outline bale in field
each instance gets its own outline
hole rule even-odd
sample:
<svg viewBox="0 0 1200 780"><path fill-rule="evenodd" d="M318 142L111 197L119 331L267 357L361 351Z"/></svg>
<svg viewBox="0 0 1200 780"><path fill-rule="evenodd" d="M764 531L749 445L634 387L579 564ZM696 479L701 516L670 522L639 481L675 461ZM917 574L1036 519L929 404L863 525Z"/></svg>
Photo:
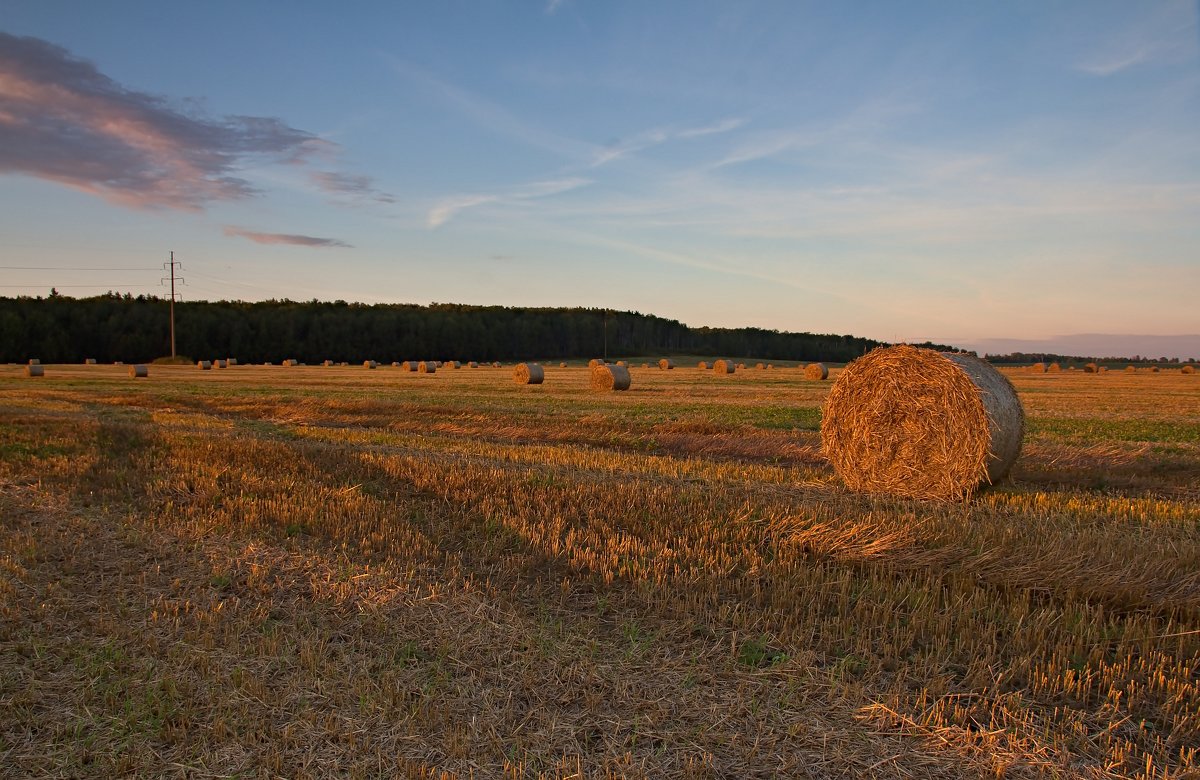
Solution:
<svg viewBox="0 0 1200 780"><path fill-rule="evenodd" d="M592 390L609 391L621 391L629 389L631 382L631 378L627 367L619 365L600 365L590 369L590 386Z"/></svg>
<svg viewBox="0 0 1200 780"><path fill-rule="evenodd" d="M565 368L567 367L567 363L565 362L560 362L559 365L560 368Z"/></svg>
<svg viewBox="0 0 1200 780"><path fill-rule="evenodd" d="M321 365L325 367L331 367L334 365L334 361L327 359L323 361Z"/></svg>
<svg viewBox="0 0 1200 780"><path fill-rule="evenodd" d="M401 368L406 371L415 372L418 370L418 361L405 361L401 364Z"/></svg>
<svg viewBox="0 0 1200 780"><path fill-rule="evenodd" d="M1028 370L1032 373L1038 374L1042 373L1046 373L1046 364L1042 362L1038 362L1031 365Z"/></svg>
<svg viewBox="0 0 1200 780"><path fill-rule="evenodd" d="M1193 365L1186 365L1181 368L1181 373L1190 375L1195 373L1196 369Z"/></svg>
<svg viewBox="0 0 1200 780"><path fill-rule="evenodd" d="M698 368L702 370L707 370L711 366L705 361L700 361L698 364Z"/></svg>
<svg viewBox="0 0 1200 780"><path fill-rule="evenodd" d="M827 367L822 363L810 363L804 367L804 376L806 380L824 380L828 378L829 372Z"/></svg>
<svg viewBox="0 0 1200 780"><path fill-rule="evenodd" d="M211 370L212 366L211 361L203 360L197 362L197 367L201 370Z"/></svg>
<svg viewBox="0 0 1200 780"><path fill-rule="evenodd" d="M1151 367L1150 368L1150 372L1153 373L1159 373L1161 369L1157 366L1153 366ZM1189 371L1185 371L1182 373L1192 373ZM1185 366L1185 368L1189 368L1187 367Z"/></svg>
<svg viewBox="0 0 1200 780"><path fill-rule="evenodd" d="M542 384L544 380L544 371L542 366L536 363L519 363L514 366L513 373L513 381L518 384L526 385L533 384Z"/></svg>
<svg viewBox="0 0 1200 780"><path fill-rule="evenodd" d="M764 370L766 367L764 363L760 362L759 362L755 364L755 369L758 370Z"/></svg>
<svg viewBox="0 0 1200 780"><path fill-rule="evenodd" d="M588 368L593 368L598 365L603 365L606 361L602 359L594 358L588 361Z"/></svg>
<svg viewBox="0 0 1200 780"><path fill-rule="evenodd" d="M144 378L148 377L148 369L147 365L141 364L131 365L129 369L129 376L132 378Z"/></svg>
<svg viewBox="0 0 1200 780"><path fill-rule="evenodd" d="M96 365L98 361L94 358L87 358L84 362L85 365Z"/></svg>
<svg viewBox="0 0 1200 780"><path fill-rule="evenodd" d="M220 369L224 369L228 367L228 362L224 359L219 359L214 362L215 368Z"/></svg>
<svg viewBox="0 0 1200 780"><path fill-rule="evenodd" d="M1085 365L1084 370L1085 373L1098 373L1099 371L1098 367L1096 363L1089 363Z"/></svg>
<svg viewBox="0 0 1200 780"><path fill-rule="evenodd" d="M372 360L367 360L363 362L363 367L369 369L376 369L378 365L376 361Z"/></svg>
<svg viewBox="0 0 1200 780"><path fill-rule="evenodd" d="M713 369L716 374L734 374L736 371L736 366L732 360L721 359L714 362Z"/></svg>
<svg viewBox="0 0 1200 780"><path fill-rule="evenodd" d="M1127 365L1125 369L1123 370L1127 373L1135 373L1137 369L1136 368L1135 366L1131 365Z"/></svg>
<svg viewBox="0 0 1200 780"><path fill-rule="evenodd" d="M1056 362L1051 362L1047 368L1047 371L1051 373L1056 373L1061 372L1061 368L1060 364Z"/></svg>
<svg viewBox="0 0 1200 780"><path fill-rule="evenodd" d="M667 358L662 358L658 363L658 367L662 370L673 370L675 367L674 361Z"/></svg>
<svg viewBox="0 0 1200 780"><path fill-rule="evenodd" d="M774 369L774 365L772 364L767 364L766 368L769 370L770 370Z"/></svg>
<svg viewBox="0 0 1200 780"><path fill-rule="evenodd" d="M628 368L628 364L627 361L621 360L620 360L615 364L619 366Z"/></svg>
<svg viewBox="0 0 1200 780"><path fill-rule="evenodd" d="M28 365L40 365L40 359L34 358L28 360Z"/></svg>
<svg viewBox="0 0 1200 780"><path fill-rule="evenodd" d="M418 372L424 374L431 374L436 373L437 367L438 367L436 361L421 361L418 365Z"/></svg>
<svg viewBox="0 0 1200 780"><path fill-rule="evenodd" d="M236 358L227 358L227 365L231 367L235 366L238 364Z"/></svg>
<svg viewBox="0 0 1200 780"><path fill-rule="evenodd" d="M475 361L471 361L468 363L468 367L473 369L478 367L479 363Z"/></svg>
<svg viewBox="0 0 1200 780"><path fill-rule="evenodd" d="M44 368L40 363L31 363L26 366L25 369L26 376L31 377L44 377Z"/></svg>
<svg viewBox="0 0 1200 780"><path fill-rule="evenodd" d="M461 361L449 361L448 365L452 369L456 370L461 369Z"/></svg>
<svg viewBox="0 0 1200 780"><path fill-rule="evenodd" d="M971 356L902 345L878 348L848 365L834 384L825 405L821 427L822 448L835 469L850 489L916 498L948 500L965 499L983 485L997 482L1007 474L1020 450L1024 429L1024 412L1012 384L989 364Z"/></svg>
<svg viewBox="0 0 1200 780"><path fill-rule="evenodd" d="M286 359L282 361L281 365L288 367L296 366L298 363L298 361L291 359Z"/></svg>

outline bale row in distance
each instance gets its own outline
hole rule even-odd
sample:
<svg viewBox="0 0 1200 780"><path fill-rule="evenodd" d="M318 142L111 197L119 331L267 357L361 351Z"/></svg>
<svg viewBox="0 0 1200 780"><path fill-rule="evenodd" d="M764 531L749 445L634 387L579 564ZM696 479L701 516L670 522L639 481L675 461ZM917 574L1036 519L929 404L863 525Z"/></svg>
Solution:
<svg viewBox="0 0 1200 780"><path fill-rule="evenodd" d="M1006 475L1019 454L1024 428L1024 412L1012 384L989 364L972 356L901 345L878 348L848 365L833 385L823 411L821 435L824 452L847 486L854 490L923 499L964 500L983 485L997 482Z"/></svg>

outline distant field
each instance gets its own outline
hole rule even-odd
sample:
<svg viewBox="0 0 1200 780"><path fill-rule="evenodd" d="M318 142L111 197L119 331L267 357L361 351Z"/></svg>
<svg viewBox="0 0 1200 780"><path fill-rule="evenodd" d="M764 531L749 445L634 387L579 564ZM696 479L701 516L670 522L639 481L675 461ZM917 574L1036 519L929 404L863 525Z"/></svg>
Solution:
<svg viewBox="0 0 1200 780"><path fill-rule="evenodd" d="M795 367L719 377L683 362L670 373L633 362L630 392L593 394L584 369L548 363L544 386L514 386L508 367L405 373L396 368L152 367L150 379L131 380L119 366L49 366L40 380L0 366L0 777L329 777L1200 777L1200 375L1009 372L1029 415L1026 442L1012 479L963 506L870 498L845 492L819 451L820 406L832 382L806 382Z"/></svg>

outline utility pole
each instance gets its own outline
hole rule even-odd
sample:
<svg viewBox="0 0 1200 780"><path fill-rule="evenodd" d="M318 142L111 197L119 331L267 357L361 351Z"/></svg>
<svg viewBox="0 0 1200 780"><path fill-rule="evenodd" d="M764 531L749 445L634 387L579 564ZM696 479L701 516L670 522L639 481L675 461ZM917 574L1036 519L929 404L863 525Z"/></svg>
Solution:
<svg viewBox="0 0 1200 780"><path fill-rule="evenodd" d="M177 263L174 259L174 252L171 250L169 263L163 265L164 271L169 268L170 296L169 306L170 312L170 335L171 357L176 358L175 318L174 307L177 294L175 290L175 284L177 280L182 284L186 283L184 279L176 276L176 265L182 270L182 263ZM168 278L160 279L160 284L167 282Z"/></svg>
<svg viewBox="0 0 1200 780"><path fill-rule="evenodd" d="M608 359L607 344L607 330L609 309L608 311L607 307L604 311L603 330L604 334L603 343L603 357L606 363Z"/></svg>

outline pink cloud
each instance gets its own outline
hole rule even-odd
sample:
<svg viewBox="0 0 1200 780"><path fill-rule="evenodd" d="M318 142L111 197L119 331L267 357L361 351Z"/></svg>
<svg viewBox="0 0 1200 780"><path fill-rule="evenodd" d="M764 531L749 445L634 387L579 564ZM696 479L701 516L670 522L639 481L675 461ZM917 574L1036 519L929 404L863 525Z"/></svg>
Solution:
<svg viewBox="0 0 1200 780"><path fill-rule="evenodd" d="M0 96L5 108L0 113L0 173L24 174L57 182L129 207L201 210L207 202L240 199L256 194L256 190L236 173L244 163L261 161L298 162L331 144L274 118L239 116L212 119L184 112L160 97L126 89L98 71L93 64L76 58L64 49L37 38L14 36L0 32Z"/></svg>
<svg viewBox="0 0 1200 780"><path fill-rule="evenodd" d="M276 245L289 245L324 248L351 248L350 244L337 239L318 237L296 234L269 233L252 231L234 226L226 226L223 231L226 236L245 238L259 244Z"/></svg>

